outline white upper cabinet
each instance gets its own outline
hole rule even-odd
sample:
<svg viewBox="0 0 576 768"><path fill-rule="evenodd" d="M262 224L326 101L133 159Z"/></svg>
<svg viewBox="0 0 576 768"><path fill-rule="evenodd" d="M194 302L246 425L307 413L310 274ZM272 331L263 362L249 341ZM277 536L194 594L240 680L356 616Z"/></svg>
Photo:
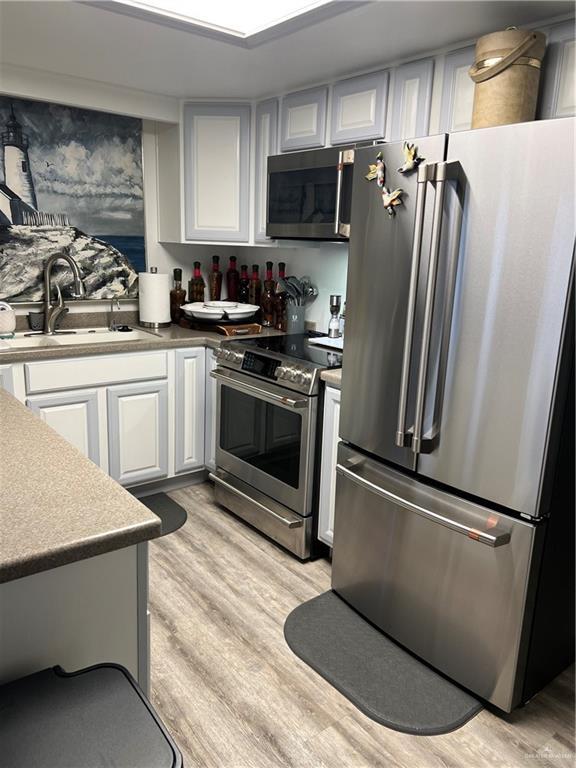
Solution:
<svg viewBox="0 0 576 768"><path fill-rule="evenodd" d="M255 109L255 221L254 236L256 241L266 241L267 188L267 158L277 153L278 113L278 99L270 99L257 105Z"/></svg>
<svg viewBox="0 0 576 768"><path fill-rule="evenodd" d="M241 104L189 103L184 106L184 146L185 232L186 240L204 240L244 242L249 240L249 161L250 105Z"/></svg>
<svg viewBox="0 0 576 768"><path fill-rule="evenodd" d="M372 139L383 138L385 133L389 74L386 70L337 82L333 87L332 98L330 140L332 144L346 143Z"/></svg>
<svg viewBox="0 0 576 768"><path fill-rule="evenodd" d="M311 148L324 147L326 139L326 116L328 87L321 87L293 93L283 97L281 109L281 151L286 151Z"/></svg>
<svg viewBox="0 0 576 768"><path fill-rule="evenodd" d="M474 84L468 73L474 61L474 46L470 46L449 54L445 57L441 104L440 127L440 132L453 132L470 129L472 117L474 93Z"/></svg>
<svg viewBox="0 0 576 768"><path fill-rule="evenodd" d="M567 117L576 114L576 83L575 79L576 57L576 44L574 34L574 22L570 21L553 26L549 32L547 49L544 64L540 118L548 118Z"/></svg>
<svg viewBox="0 0 576 768"><path fill-rule="evenodd" d="M419 136L424 136L428 134L432 90L434 63L434 59L422 59L401 66L394 70L393 78L392 113L390 137L391 141L408 139Z"/></svg>

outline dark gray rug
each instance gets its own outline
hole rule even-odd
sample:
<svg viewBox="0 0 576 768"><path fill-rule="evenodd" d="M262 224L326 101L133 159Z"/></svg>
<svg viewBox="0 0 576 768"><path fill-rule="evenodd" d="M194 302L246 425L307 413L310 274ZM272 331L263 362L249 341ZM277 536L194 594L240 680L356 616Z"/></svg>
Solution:
<svg viewBox="0 0 576 768"><path fill-rule="evenodd" d="M139 498L139 501L146 506L161 519L161 536L174 532L184 525L187 519L187 513L183 508L164 493L159 493Z"/></svg>
<svg viewBox="0 0 576 768"><path fill-rule="evenodd" d="M404 650L359 615L333 592L329 591L297 607L287 618L284 627L285 638L292 651L335 687L365 714L374 720L395 730L416 735L436 735L449 732L463 725L483 708L477 700Z"/></svg>

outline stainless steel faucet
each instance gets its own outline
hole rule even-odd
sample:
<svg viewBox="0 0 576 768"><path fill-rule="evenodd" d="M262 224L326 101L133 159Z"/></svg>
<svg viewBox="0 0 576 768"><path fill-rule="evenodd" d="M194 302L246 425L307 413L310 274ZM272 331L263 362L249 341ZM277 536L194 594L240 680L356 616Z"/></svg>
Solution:
<svg viewBox="0 0 576 768"><path fill-rule="evenodd" d="M110 308L109 331L117 331L118 327L114 319L114 313L115 307L118 312L120 311L120 306L118 298L112 297L111 299Z"/></svg>
<svg viewBox="0 0 576 768"><path fill-rule="evenodd" d="M68 253L59 253L49 258L44 269L44 334L55 335L55 326L59 316L64 312L65 306L60 287L56 284L57 294L57 302L52 304L52 293L51 278L52 268L55 263L60 260L64 261L70 266L74 279L74 293L72 294L74 298L82 298L85 294L85 289L78 264Z"/></svg>

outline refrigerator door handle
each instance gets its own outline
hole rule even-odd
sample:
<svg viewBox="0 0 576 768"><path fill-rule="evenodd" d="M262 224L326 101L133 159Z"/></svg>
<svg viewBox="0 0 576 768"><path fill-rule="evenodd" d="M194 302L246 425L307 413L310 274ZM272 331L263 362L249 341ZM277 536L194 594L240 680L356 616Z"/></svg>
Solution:
<svg viewBox="0 0 576 768"><path fill-rule="evenodd" d="M499 547L508 544L511 538L510 531L495 527L485 530L480 530L443 515L437 513L413 503L360 476L355 472L338 463L336 469L337 473L347 478L358 485L394 503L431 521L444 526L473 540L493 548Z"/></svg>
<svg viewBox="0 0 576 768"><path fill-rule="evenodd" d="M426 395L426 385L428 374L433 318L438 271L446 182L450 180L458 180L460 173L460 165L458 161L437 163L435 167L436 194L434 204L430 252L425 299L424 315L422 329L422 341L418 373L414 425L411 447L415 454L421 453L425 449L432 450L439 438L437 434L429 441L424 441L422 433Z"/></svg>
<svg viewBox="0 0 576 768"><path fill-rule="evenodd" d="M401 375L396 438L396 446L401 447L410 447L413 428L406 430L406 415L410 377L411 358L412 354L418 281L421 258L427 183L435 177L436 169L436 164L422 164L418 168L414 231L413 237L410 278Z"/></svg>

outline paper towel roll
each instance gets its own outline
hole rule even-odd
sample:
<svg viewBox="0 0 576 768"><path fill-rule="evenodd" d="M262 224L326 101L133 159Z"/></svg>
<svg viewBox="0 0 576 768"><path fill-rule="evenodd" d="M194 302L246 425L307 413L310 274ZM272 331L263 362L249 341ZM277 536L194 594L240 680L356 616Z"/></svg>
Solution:
<svg viewBox="0 0 576 768"><path fill-rule="evenodd" d="M169 276L165 274L147 272L138 274L139 280L139 320L141 325L152 327L167 326L171 324L169 290Z"/></svg>

